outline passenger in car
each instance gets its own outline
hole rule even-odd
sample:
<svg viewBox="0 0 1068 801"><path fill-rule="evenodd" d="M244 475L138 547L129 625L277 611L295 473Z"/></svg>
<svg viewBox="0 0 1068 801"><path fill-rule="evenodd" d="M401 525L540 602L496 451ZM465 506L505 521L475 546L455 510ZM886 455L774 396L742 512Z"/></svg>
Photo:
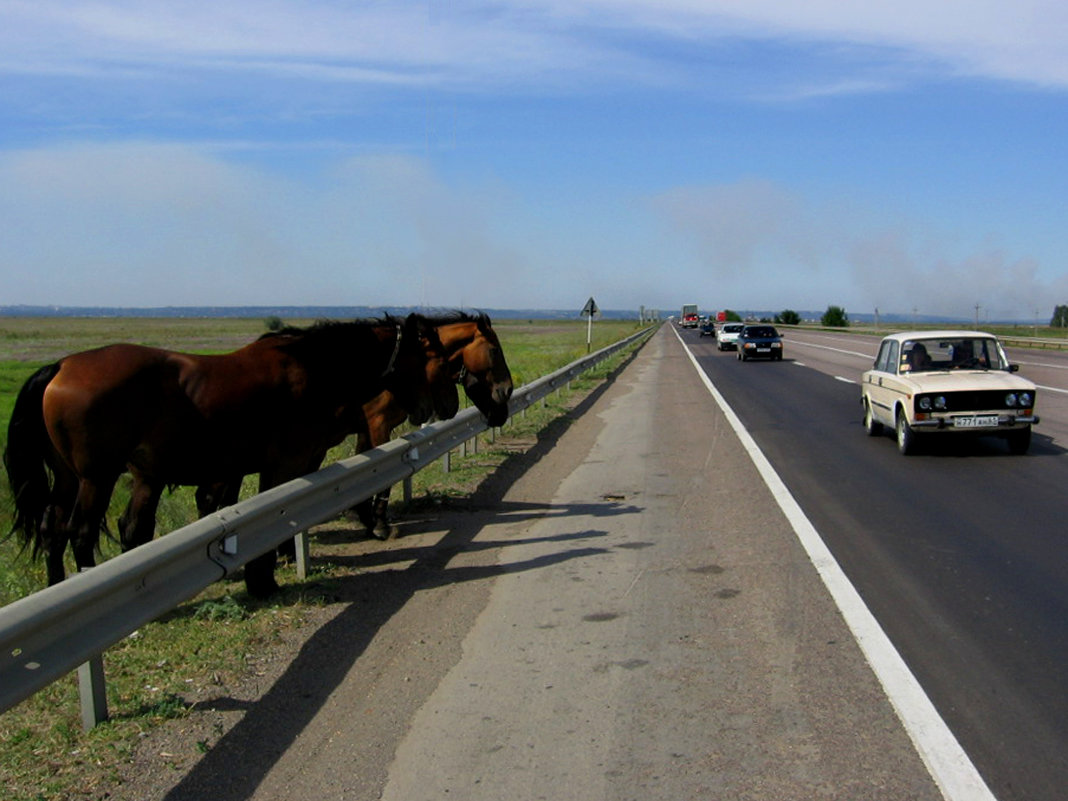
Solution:
<svg viewBox="0 0 1068 801"><path fill-rule="evenodd" d="M908 364L912 371L919 371L929 369L931 361L925 346L921 343L917 342L907 354Z"/></svg>

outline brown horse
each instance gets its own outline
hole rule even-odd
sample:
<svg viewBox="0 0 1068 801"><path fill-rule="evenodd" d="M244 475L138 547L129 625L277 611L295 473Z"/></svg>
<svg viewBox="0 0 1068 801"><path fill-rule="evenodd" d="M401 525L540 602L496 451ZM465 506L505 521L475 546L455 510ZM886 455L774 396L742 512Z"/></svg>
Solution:
<svg viewBox="0 0 1068 801"><path fill-rule="evenodd" d="M511 375L499 340L488 315L458 312L427 319L434 326L442 344L447 364L447 372L451 379L462 385L468 397L485 416L488 424L495 427L503 425L509 414L508 402L513 390ZM387 443L393 430L406 419L404 407L389 389L362 405L362 415L355 416L353 432L357 435L357 453ZM387 538L393 533L387 517L389 489L372 498L359 503L355 509L362 522L373 535L381 539ZM240 488L240 479L224 483L199 487L196 496L198 511L202 516L236 502Z"/></svg>
<svg viewBox="0 0 1068 801"><path fill-rule="evenodd" d="M21 389L13 411L4 459L16 504L15 526L36 555L45 552L49 584L63 580L63 552L70 541L78 568L93 566L95 545L116 480L127 469L133 476L131 502L119 525L124 550L151 540L160 493L168 485L206 485L257 472L262 490L304 474L317 467L326 449L342 440L362 415L363 404L384 390L392 391L415 423L456 413L458 398L436 330L419 314L406 319L326 323L262 338L230 354L201 356L124 343L74 354L36 372ZM277 588L273 575L274 551L249 561L244 574L249 593L263 597Z"/></svg>
<svg viewBox="0 0 1068 801"><path fill-rule="evenodd" d="M499 340L486 314L474 316L459 314L449 318L433 320L447 356L450 374L463 386L468 397L485 416L488 426L501 427L509 415L508 402L513 391L512 379ZM357 432L357 453L389 442L392 430L405 420L395 396L387 390L363 406L364 427ZM388 519L388 504L390 493L388 489L354 507L360 520L375 537L386 540L395 532Z"/></svg>

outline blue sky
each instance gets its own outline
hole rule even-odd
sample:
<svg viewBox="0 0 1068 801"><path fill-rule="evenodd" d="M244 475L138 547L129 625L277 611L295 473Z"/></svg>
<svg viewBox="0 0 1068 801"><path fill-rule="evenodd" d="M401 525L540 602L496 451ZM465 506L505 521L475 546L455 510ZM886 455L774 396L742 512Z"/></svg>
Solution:
<svg viewBox="0 0 1068 801"><path fill-rule="evenodd" d="M0 5L0 305L423 305L473 308L579 308L592 295L602 308L675 310L687 301L709 309L823 309L834 303L853 313L908 313L1048 320L1055 305L1068 300L1068 6L1059 0L903 0L880 9L845 0L787 3L762 0L588 0L507 3L428 0L424 3L258 0L4 0Z"/></svg>

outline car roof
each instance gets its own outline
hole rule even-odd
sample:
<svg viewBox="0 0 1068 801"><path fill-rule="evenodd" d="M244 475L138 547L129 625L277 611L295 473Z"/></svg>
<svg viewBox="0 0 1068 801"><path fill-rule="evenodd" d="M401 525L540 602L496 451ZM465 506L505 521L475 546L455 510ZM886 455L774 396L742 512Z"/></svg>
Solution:
<svg viewBox="0 0 1068 801"><path fill-rule="evenodd" d="M920 330L899 332L885 336L883 340L896 340L900 341L913 340L945 339L956 338L996 338L994 334L973 330L964 330L947 329L943 330Z"/></svg>

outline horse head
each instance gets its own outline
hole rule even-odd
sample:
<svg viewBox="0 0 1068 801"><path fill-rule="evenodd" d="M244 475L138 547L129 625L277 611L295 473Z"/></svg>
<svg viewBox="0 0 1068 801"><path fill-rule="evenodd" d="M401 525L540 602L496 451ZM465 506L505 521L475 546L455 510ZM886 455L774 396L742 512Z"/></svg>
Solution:
<svg viewBox="0 0 1068 801"><path fill-rule="evenodd" d="M397 323L397 337L393 360L386 374L386 387L405 411L412 425L420 425L435 416L441 419L450 419L459 409L459 398L449 367L445 350L434 326L422 315L412 313L401 323Z"/></svg>
<svg viewBox="0 0 1068 801"><path fill-rule="evenodd" d="M498 427L504 424L509 414L508 403L513 391L512 377L498 338L487 315L481 314L473 321L474 326L470 340L458 353L453 355L453 367L456 378L463 386L468 397L486 417L489 426Z"/></svg>

